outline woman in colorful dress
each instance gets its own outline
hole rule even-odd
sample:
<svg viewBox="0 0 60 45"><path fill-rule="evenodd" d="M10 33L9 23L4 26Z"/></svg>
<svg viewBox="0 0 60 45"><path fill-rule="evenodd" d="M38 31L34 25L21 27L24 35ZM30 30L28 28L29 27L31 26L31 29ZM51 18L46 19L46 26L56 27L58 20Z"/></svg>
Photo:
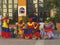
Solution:
<svg viewBox="0 0 60 45"><path fill-rule="evenodd" d="M39 28L40 24L37 22L35 22L34 25L34 31L33 35L35 35L36 39L40 39L40 32Z"/></svg>
<svg viewBox="0 0 60 45"><path fill-rule="evenodd" d="M45 22L44 29L44 34L45 38L47 35L47 39L48 38L51 39L49 38L54 38L53 29L52 28L52 24L48 22Z"/></svg>
<svg viewBox="0 0 60 45"><path fill-rule="evenodd" d="M7 15L5 16L3 16L1 20L2 22L2 37L7 38L11 37L10 36L10 31L8 27L9 20L9 16Z"/></svg>
<svg viewBox="0 0 60 45"><path fill-rule="evenodd" d="M24 31L23 29L25 28L25 24L23 20L20 20L17 25L18 27L18 37L21 37L22 39Z"/></svg>
<svg viewBox="0 0 60 45"><path fill-rule="evenodd" d="M29 22L27 22L27 28L28 29L24 30L24 38L32 39L33 34L32 33L34 27L33 24L34 26L33 18L29 18Z"/></svg>

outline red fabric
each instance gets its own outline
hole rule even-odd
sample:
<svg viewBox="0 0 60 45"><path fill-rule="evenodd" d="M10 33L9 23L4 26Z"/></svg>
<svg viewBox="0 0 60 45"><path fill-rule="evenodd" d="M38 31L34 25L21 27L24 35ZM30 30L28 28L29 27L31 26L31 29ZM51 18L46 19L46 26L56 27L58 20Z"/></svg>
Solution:
<svg viewBox="0 0 60 45"><path fill-rule="evenodd" d="M32 33L28 35L30 39L31 39L33 35L32 34Z"/></svg>
<svg viewBox="0 0 60 45"><path fill-rule="evenodd" d="M23 34L23 38L27 37L32 38L32 34Z"/></svg>
<svg viewBox="0 0 60 45"><path fill-rule="evenodd" d="M36 28L36 30L40 30L39 29L40 24L36 22L34 24Z"/></svg>
<svg viewBox="0 0 60 45"><path fill-rule="evenodd" d="M51 27L50 30L49 28L47 32L53 31L53 29Z"/></svg>
<svg viewBox="0 0 60 45"><path fill-rule="evenodd" d="M43 31L47 33L49 31L45 30Z"/></svg>
<svg viewBox="0 0 60 45"><path fill-rule="evenodd" d="M40 33L39 32L35 32L34 35L38 38L40 38Z"/></svg>
<svg viewBox="0 0 60 45"><path fill-rule="evenodd" d="M10 37L10 33L8 32L6 32L5 37L8 38Z"/></svg>
<svg viewBox="0 0 60 45"><path fill-rule="evenodd" d="M48 28L50 29L45 30L43 31L47 33L54 30L52 28Z"/></svg>
<svg viewBox="0 0 60 45"><path fill-rule="evenodd" d="M32 26L28 26L28 28L33 28L31 29L35 28Z"/></svg>
<svg viewBox="0 0 60 45"><path fill-rule="evenodd" d="M9 18L7 15L6 17L1 19L1 21L5 20Z"/></svg>
<svg viewBox="0 0 60 45"><path fill-rule="evenodd" d="M10 38L12 34L10 33L12 32L9 32L9 36Z"/></svg>
<svg viewBox="0 0 60 45"><path fill-rule="evenodd" d="M10 17L6 16L5 19L8 19Z"/></svg>
<svg viewBox="0 0 60 45"><path fill-rule="evenodd" d="M7 32L2 31L1 33L2 37L5 37L5 33Z"/></svg>
<svg viewBox="0 0 60 45"><path fill-rule="evenodd" d="M23 38L28 37L28 34L23 34Z"/></svg>

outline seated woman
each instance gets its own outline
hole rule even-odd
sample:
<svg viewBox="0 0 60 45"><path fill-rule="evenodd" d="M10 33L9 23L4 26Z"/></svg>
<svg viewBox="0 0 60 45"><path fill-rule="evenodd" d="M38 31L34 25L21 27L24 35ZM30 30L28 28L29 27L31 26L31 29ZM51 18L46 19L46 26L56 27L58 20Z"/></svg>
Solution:
<svg viewBox="0 0 60 45"><path fill-rule="evenodd" d="M40 32L39 28L40 24L36 22L34 24L34 31L33 35L35 35L36 39L40 39Z"/></svg>
<svg viewBox="0 0 60 45"><path fill-rule="evenodd" d="M27 22L27 28L29 29L24 30L24 38L27 38L32 39L32 35L33 37L32 33L34 26L33 28L34 22L32 20L34 19L30 18L29 17L29 22Z"/></svg>
<svg viewBox="0 0 60 45"><path fill-rule="evenodd" d="M24 32L23 28L24 29L25 28L25 24L23 20L20 20L17 25L18 27L18 37L22 37Z"/></svg>
<svg viewBox="0 0 60 45"><path fill-rule="evenodd" d="M48 37L49 39L54 37L53 31L51 30L53 30L52 27L52 26L49 22L45 22L44 29L44 35Z"/></svg>

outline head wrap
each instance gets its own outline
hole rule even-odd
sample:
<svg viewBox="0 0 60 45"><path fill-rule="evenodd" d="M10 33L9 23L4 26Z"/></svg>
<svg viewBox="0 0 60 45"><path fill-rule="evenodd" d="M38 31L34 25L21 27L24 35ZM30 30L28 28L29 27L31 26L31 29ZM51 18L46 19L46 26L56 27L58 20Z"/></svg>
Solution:
<svg viewBox="0 0 60 45"><path fill-rule="evenodd" d="M48 23L50 21L50 17L47 17L46 20Z"/></svg>
<svg viewBox="0 0 60 45"><path fill-rule="evenodd" d="M34 18L29 18L29 21L32 21L33 19Z"/></svg>

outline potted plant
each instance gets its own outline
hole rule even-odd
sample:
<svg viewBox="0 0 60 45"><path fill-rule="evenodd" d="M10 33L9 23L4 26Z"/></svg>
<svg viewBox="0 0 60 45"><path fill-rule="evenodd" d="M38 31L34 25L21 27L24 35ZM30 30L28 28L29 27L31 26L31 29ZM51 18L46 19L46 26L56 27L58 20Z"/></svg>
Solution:
<svg viewBox="0 0 60 45"><path fill-rule="evenodd" d="M55 16L55 18L56 26L57 30L60 30L60 12L59 10Z"/></svg>

